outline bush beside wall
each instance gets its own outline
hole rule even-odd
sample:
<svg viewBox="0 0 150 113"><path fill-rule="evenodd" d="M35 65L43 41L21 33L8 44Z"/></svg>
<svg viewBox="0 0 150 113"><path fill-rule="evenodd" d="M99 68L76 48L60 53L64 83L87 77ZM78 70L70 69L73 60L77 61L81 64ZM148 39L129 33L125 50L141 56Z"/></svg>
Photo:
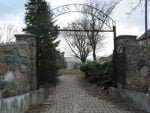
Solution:
<svg viewBox="0 0 150 113"><path fill-rule="evenodd" d="M103 64L101 64L94 62L87 62L87 64L85 64L81 65L80 70L86 74L84 75L88 78L89 82L97 84L99 86L104 86L106 88L110 85L111 81L112 67L112 61L110 61Z"/></svg>

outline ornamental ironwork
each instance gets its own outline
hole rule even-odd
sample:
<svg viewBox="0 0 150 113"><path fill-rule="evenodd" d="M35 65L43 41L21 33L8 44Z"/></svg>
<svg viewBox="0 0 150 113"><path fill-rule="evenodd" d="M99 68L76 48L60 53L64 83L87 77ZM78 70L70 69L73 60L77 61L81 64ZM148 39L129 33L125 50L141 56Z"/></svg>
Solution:
<svg viewBox="0 0 150 113"><path fill-rule="evenodd" d="M102 11L97 8L94 7L86 4L68 4L66 5L60 6L56 8L52 9L53 15L53 19L54 19L59 16L67 13L74 12L79 12L88 14L94 16L99 20L103 22L107 27L108 25L109 30L99 30L101 29L94 30L96 29L92 30L82 30L78 29L80 30L63 29L59 29L59 31L83 31L87 32L91 31L98 32L113 32L114 42L113 60L113 73L111 77L114 83L116 84L117 76L117 67L116 65L117 61L116 63L117 55L116 57L117 52L116 45L116 22L108 15ZM93 12L95 13L92 14L88 11L90 10L85 10L85 9L89 9Z"/></svg>
<svg viewBox="0 0 150 113"><path fill-rule="evenodd" d="M56 8L52 9L53 15L53 19L54 19L59 16L67 13L74 12L78 12L85 13L91 15L91 14L88 10L84 10L86 9L90 9L95 13L93 14L92 15L94 16L99 20L105 23L107 27L108 26L111 30L113 30L113 26L116 26L116 24L114 20L109 16L102 11L97 8L94 7L86 4L66 4L68 5L63 5Z"/></svg>

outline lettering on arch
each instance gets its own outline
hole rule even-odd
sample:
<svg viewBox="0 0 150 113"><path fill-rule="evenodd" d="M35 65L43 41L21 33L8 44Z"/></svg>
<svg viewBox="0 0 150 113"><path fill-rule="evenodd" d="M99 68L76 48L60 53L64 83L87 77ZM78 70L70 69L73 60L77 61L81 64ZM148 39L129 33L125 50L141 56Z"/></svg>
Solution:
<svg viewBox="0 0 150 113"><path fill-rule="evenodd" d="M70 12L77 12L86 13L90 15L89 11L85 10L86 9L90 9L94 11L95 12L94 15L97 19L104 22L106 26L107 26L111 29L113 29L113 26L117 25L116 24L114 20L109 16L107 15L102 11L92 6L85 4L68 4L66 5L60 6L51 10L52 11L54 15L53 14L53 19L57 18L57 17Z"/></svg>

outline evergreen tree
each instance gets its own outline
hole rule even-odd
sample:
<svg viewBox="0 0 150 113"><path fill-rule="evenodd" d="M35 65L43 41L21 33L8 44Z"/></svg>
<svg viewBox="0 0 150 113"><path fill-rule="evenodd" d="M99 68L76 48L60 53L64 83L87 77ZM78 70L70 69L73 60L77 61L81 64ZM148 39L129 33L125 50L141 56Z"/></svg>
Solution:
<svg viewBox="0 0 150 113"><path fill-rule="evenodd" d="M55 25L55 21L52 19L53 15L51 11L50 7L46 1L44 0L27 0L29 1L25 4L26 12L25 19L26 27L22 30L25 31L27 33L35 34L38 42L37 44L38 46L38 66L39 68L38 77L40 81L54 80L55 79L56 71L57 73L55 62L56 61L55 57L57 52L56 47L58 46L59 42L60 41L56 41L57 38L59 33L58 32L58 27L59 26Z"/></svg>

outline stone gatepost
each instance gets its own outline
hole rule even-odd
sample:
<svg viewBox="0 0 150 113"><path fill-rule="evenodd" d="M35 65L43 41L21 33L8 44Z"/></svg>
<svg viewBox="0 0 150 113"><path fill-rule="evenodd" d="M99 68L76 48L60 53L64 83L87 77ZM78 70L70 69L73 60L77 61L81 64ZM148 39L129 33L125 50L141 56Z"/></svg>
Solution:
<svg viewBox="0 0 150 113"><path fill-rule="evenodd" d="M36 55L37 50L36 47L36 39L35 35L31 34L17 34L15 35L16 39L16 43L27 42L29 44L30 52L29 57L30 55L30 68L29 66L30 72L30 84L31 90L36 90L37 88L37 83L36 68L36 58L37 60Z"/></svg>
<svg viewBox="0 0 150 113"><path fill-rule="evenodd" d="M116 66L117 64L116 69L116 74L117 72L116 76L117 82L117 86L120 90L121 89L126 87L126 57L125 48L130 45L137 45L136 37L138 36L132 35L121 35L117 37L116 42L117 55L116 58Z"/></svg>
<svg viewBox="0 0 150 113"><path fill-rule="evenodd" d="M117 47L117 52L122 52L121 48L128 45L137 45L137 39L136 41L137 36L135 35L121 35L117 37L116 40L116 47L117 45L116 49Z"/></svg>

